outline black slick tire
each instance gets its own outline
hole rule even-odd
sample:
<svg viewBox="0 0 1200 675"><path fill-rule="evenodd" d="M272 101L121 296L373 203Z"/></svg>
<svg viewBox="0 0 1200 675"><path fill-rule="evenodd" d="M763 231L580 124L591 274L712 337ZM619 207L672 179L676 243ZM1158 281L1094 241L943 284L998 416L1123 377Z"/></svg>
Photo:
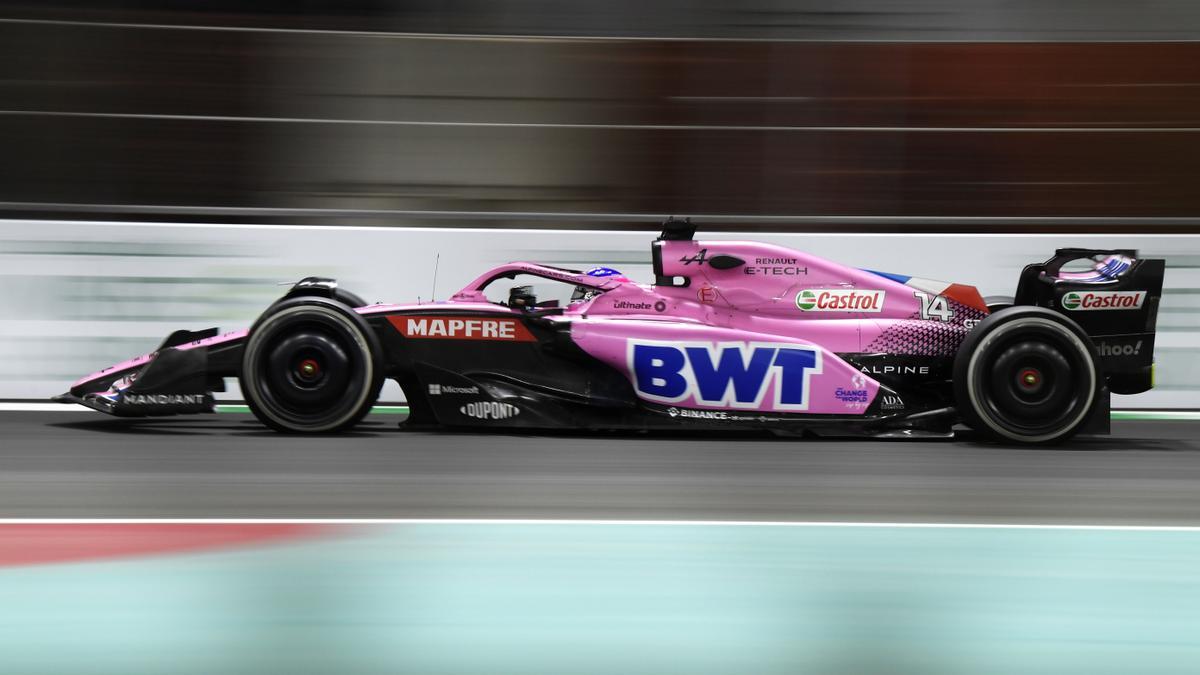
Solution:
<svg viewBox="0 0 1200 675"><path fill-rule="evenodd" d="M368 413L378 397L384 378L380 363L380 348L375 334L364 319L347 306L334 300L312 296L302 296L281 301L271 306L252 326L244 348L239 379L242 391L253 414L266 425L279 431L294 433L327 433L345 430L355 425Z"/></svg>
<svg viewBox="0 0 1200 675"><path fill-rule="evenodd" d="M1100 401L1104 382L1094 345L1084 331L1070 319L1048 309L1030 306L1017 306L1000 310L986 318L970 332L960 347L954 363L953 384L957 406L964 423L992 439L1034 445L1058 443L1071 437L1085 424Z"/></svg>

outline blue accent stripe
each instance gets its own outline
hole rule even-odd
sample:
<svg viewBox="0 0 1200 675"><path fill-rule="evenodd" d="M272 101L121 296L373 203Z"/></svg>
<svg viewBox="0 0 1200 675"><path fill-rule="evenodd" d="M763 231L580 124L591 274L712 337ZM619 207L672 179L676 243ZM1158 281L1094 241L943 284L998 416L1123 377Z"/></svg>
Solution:
<svg viewBox="0 0 1200 675"><path fill-rule="evenodd" d="M1132 266L1132 262L1123 258L1115 257L1100 265L1095 268L1096 276L1072 280L1078 282L1100 282L1109 281L1117 278Z"/></svg>
<svg viewBox="0 0 1200 675"><path fill-rule="evenodd" d="M864 271L904 284L908 282L912 277L908 275L902 275L884 272L863 268Z"/></svg>

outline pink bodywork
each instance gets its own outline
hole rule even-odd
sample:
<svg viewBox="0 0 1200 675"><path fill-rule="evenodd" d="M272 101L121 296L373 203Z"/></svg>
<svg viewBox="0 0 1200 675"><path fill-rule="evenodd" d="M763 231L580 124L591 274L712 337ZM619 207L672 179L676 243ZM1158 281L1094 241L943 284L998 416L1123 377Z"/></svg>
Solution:
<svg viewBox="0 0 1200 675"><path fill-rule="evenodd" d="M851 268L779 246L750 242L663 241L660 245L663 276L688 278L687 287L655 286L616 282L527 263L514 263L485 273L452 297L448 304L484 301L482 288L503 272L526 273L605 291L589 300L572 304L549 320L570 322L573 343L635 381L630 359L631 343L747 348L796 345L820 350L819 373L815 368L808 381L809 393L804 412L812 414L862 414L878 393L879 383L835 355L839 352L906 354L925 356L953 356L967 331L988 312L983 300L973 287L917 280L922 285L912 286L871 272ZM853 291L871 298L870 306L863 310L799 309L796 296L806 291L830 291L845 298ZM711 405L692 395L670 403L685 408L796 412L794 405L783 409L775 401L776 379L770 379L757 406ZM946 320L922 318L921 295L941 298L951 316ZM723 270L712 266L711 260L721 255L738 257L743 263ZM845 393L866 390L866 402ZM490 311L507 311L492 304ZM639 393L647 401L661 402Z"/></svg>
<svg viewBox="0 0 1200 675"><path fill-rule="evenodd" d="M445 301L421 304L376 304L355 309L364 316L454 310L512 315L524 312L487 301L484 288L513 274L529 274L598 291L592 298L570 304L559 314L545 315L547 322L570 322L572 340L584 351L636 381L631 358L634 344L704 348L712 351L796 348L820 353L806 377L807 396L803 406L778 404L779 377L768 376L755 403L708 404L692 394L668 402L681 408L775 412L803 412L822 415L861 415L879 393L879 383L839 357L836 353L883 353L896 355L953 356L967 331L987 314L986 304L973 287L914 279L904 282L878 274L845 266L779 246L747 241L656 241L662 276L688 280L685 285L648 286L608 277L596 277L532 263L512 263L489 270ZM81 378L76 385L146 364L155 355L147 354ZM217 345L246 337L244 329L184 345L180 349ZM644 401L668 403L639 391Z"/></svg>

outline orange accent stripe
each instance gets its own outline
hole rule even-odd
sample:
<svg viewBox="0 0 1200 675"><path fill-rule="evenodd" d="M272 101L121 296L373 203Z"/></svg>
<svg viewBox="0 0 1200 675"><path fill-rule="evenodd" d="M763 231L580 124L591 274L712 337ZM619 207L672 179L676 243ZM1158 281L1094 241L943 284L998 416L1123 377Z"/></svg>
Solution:
<svg viewBox="0 0 1200 675"><path fill-rule="evenodd" d="M952 284L943 291L942 295L963 305L986 312L987 306L983 298L975 287L961 284Z"/></svg>

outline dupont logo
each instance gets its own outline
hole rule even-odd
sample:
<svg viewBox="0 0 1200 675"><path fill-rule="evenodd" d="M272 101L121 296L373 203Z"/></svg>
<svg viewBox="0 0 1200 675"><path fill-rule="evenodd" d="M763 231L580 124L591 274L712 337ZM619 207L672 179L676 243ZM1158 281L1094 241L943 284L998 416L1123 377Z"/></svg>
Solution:
<svg viewBox="0 0 1200 675"><path fill-rule="evenodd" d="M520 320L505 318L481 318L442 316L388 316L388 321L405 337L415 339L443 339L531 342L536 339Z"/></svg>
<svg viewBox="0 0 1200 675"><path fill-rule="evenodd" d="M834 289L822 290L812 290L806 289L796 295L796 307L802 311L827 312L838 312L842 311L878 313L882 310L886 292L881 290Z"/></svg>
<svg viewBox="0 0 1200 675"><path fill-rule="evenodd" d="M1134 356L1138 356L1142 347L1143 341L1139 340L1132 344L1114 344L1106 342L1098 342L1097 347L1098 353L1103 357Z"/></svg>
<svg viewBox="0 0 1200 675"><path fill-rule="evenodd" d="M1063 295L1061 302L1062 308L1073 311L1114 310L1133 310L1140 309L1143 305L1146 295L1146 291L1094 291L1080 292L1072 291Z"/></svg>
<svg viewBox="0 0 1200 675"><path fill-rule="evenodd" d="M481 401L466 404L460 408L460 413L469 417L486 420L499 420L511 418L516 416L521 412L517 406L506 403L491 401Z"/></svg>

